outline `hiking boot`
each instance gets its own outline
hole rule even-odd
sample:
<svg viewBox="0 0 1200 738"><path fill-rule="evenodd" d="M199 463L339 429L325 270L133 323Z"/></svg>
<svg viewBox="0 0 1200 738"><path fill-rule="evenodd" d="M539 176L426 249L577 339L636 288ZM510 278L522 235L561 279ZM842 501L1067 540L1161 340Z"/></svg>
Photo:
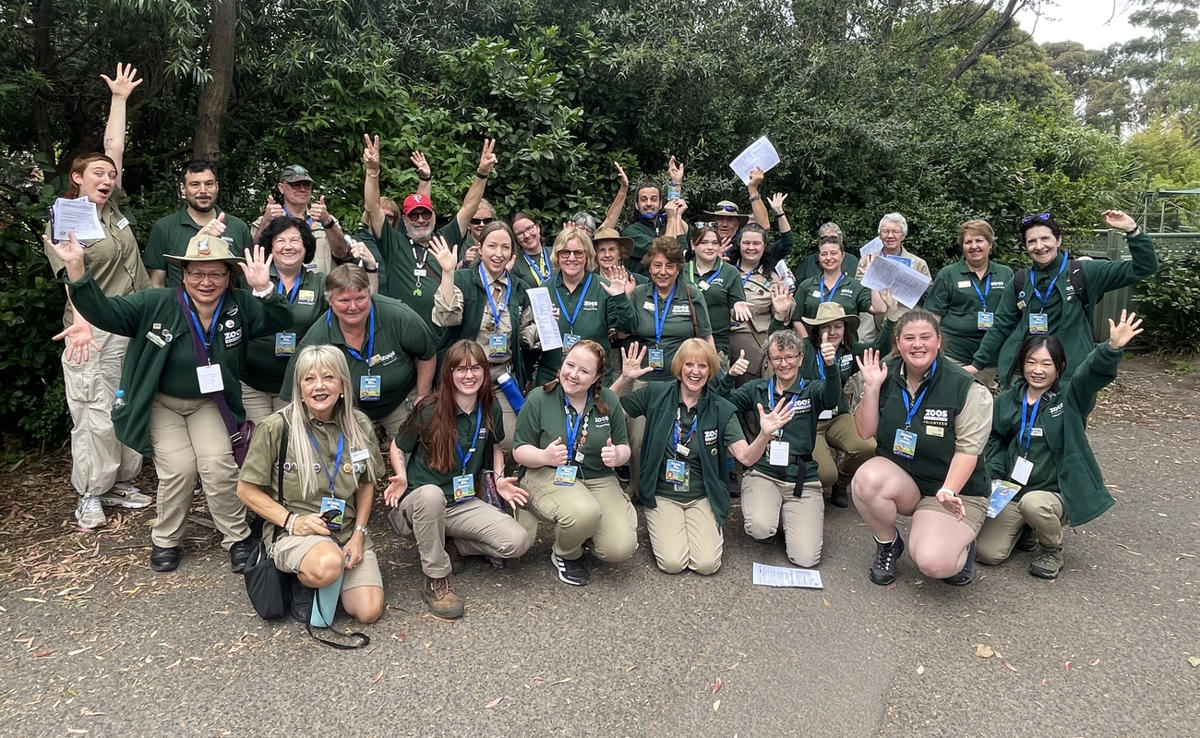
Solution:
<svg viewBox="0 0 1200 738"><path fill-rule="evenodd" d="M453 591L449 581L449 577L433 578L426 576L422 592L422 598L428 606L431 613L436 616L447 619L456 619L462 617L464 613L464 603Z"/></svg>
<svg viewBox="0 0 1200 738"><path fill-rule="evenodd" d="M1029 567L1029 573L1034 576L1045 579L1055 579L1062 570L1064 563L1062 547L1048 548L1043 546Z"/></svg>
<svg viewBox="0 0 1200 738"><path fill-rule="evenodd" d="M150 556L150 568L156 572L165 572L172 571L178 568L183 553L179 547L161 547L153 544Z"/></svg>
<svg viewBox="0 0 1200 738"><path fill-rule="evenodd" d="M460 574L466 569L466 562L458 550L453 539L446 538L444 547L451 563L452 574Z"/></svg>
<svg viewBox="0 0 1200 738"><path fill-rule="evenodd" d="M1037 537L1032 528L1028 526L1024 526L1015 545L1016 550L1024 552L1031 552L1037 549L1038 545Z"/></svg>
<svg viewBox="0 0 1200 738"><path fill-rule="evenodd" d="M847 508L849 503L848 492L845 485L835 484L832 489L830 497L830 503L834 506L840 508Z"/></svg>
<svg viewBox="0 0 1200 738"><path fill-rule="evenodd" d="M107 522L100 498L96 496L88 496L80 498L75 511L75 517L79 526L84 529L91 530L104 527Z"/></svg>
<svg viewBox="0 0 1200 738"><path fill-rule="evenodd" d="M118 482L107 492L98 498L103 505L134 509L145 508L153 502L152 498L141 493L137 488L126 482Z"/></svg>
<svg viewBox="0 0 1200 738"><path fill-rule="evenodd" d="M565 583L576 586L585 586L589 580L589 574L582 561L582 556L572 560L565 559L552 552L550 558L560 580Z"/></svg>
<svg viewBox="0 0 1200 738"><path fill-rule="evenodd" d="M977 544L973 539L967 551L966 562L961 570L957 573L942 580L952 586L964 586L973 582L975 571L975 556Z"/></svg>
<svg viewBox="0 0 1200 738"><path fill-rule="evenodd" d="M870 570L870 580L877 585L888 585L895 581L897 563L905 548L904 542L898 531L894 529L894 540L887 543L876 542L876 554Z"/></svg>

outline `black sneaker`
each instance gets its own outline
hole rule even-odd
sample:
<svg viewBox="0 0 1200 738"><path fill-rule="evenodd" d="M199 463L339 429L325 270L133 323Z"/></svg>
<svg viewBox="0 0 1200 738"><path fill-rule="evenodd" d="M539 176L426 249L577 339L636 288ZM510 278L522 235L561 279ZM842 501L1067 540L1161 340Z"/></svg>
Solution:
<svg viewBox="0 0 1200 738"><path fill-rule="evenodd" d="M582 557L572 560L565 559L552 552L551 559L560 580L565 583L576 586L585 586L589 580L589 574L582 561Z"/></svg>
<svg viewBox="0 0 1200 738"><path fill-rule="evenodd" d="M291 596L290 611L293 618L306 625L310 622L315 590L300 583L298 578L293 577L291 581Z"/></svg>
<svg viewBox="0 0 1200 738"><path fill-rule="evenodd" d="M834 506L840 508L847 508L849 503L848 492L845 485L835 484L832 489L830 497L830 503Z"/></svg>
<svg viewBox="0 0 1200 738"><path fill-rule="evenodd" d="M942 580L946 583L953 586L964 586L969 584L973 581L975 572L975 564L976 542L973 539L967 551L967 556L966 561L962 569L957 573Z"/></svg>
<svg viewBox="0 0 1200 738"><path fill-rule="evenodd" d="M876 542L876 554L870 570L870 580L877 585L888 585L895 581L897 563L905 548L904 542L898 531L894 529L895 538L892 542L886 543Z"/></svg>
<svg viewBox="0 0 1200 738"><path fill-rule="evenodd" d="M1038 542L1037 537L1032 528L1028 526L1024 526L1017 540L1015 547L1018 551L1025 552L1032 552L1038 548Z"/></svg>

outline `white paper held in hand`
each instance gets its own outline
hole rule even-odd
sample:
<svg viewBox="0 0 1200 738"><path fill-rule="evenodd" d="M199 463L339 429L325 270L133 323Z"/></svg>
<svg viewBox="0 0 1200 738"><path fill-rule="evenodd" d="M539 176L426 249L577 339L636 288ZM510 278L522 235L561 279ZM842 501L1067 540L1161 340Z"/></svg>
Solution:
<svg viewBox="0 0 1200 738"><path fill-rule="evenodd" d="M875 258L867 268L861 281L863 285L869 289L876 290L890 289L892 297L909 309L914 307L928 288L931 282L930 277L894 260L883 258Z"/></svg>
<svg viewBox="0 0 1200 738"><path fill-rule="evenodd" d="M563 346L562 338L557 321L554 316L549 292L546 287L531 288L526 292L532 309L542 351L557 349Z"/></svg>
<svg viewBox="0 0 1200 738"><path fill-rule="evenodd" d="M883 241L878 237L876 237L860 248L860 258L864 258L869 255L873 254L877 254L881 252L883 248Z"/></svg>
<svg viewBox="0 0 1200 738"><path fill-rule="evenodd" d="M74 231L77 239L81 241L94 241L106 238L95 204L85 196L73 199L61 198L56 199L53 208L54 223L52 237L57 242L66 242L69 238L69 232Z"/></svg>
<svg viewBox="0 0 1200 738"><path fill-rule="evenodd" d="M729 165L745 185L750 182L750 173L757 167L766 172L778 165L780 161L778 153L766 136L762 136L751 144L736 157Z"/></svg>

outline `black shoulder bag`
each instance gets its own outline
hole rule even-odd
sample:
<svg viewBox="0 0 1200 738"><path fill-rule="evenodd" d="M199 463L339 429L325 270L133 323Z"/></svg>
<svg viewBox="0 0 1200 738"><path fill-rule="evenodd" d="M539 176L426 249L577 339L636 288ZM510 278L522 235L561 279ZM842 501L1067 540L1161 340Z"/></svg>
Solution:
<svg viewBox="0 0 1200 738"><path fill-rule="evenodd" d="M290 606L291 580L296 576L279 570L267 553L265 542L260 538L250 554L244 572L244 577L247 593L256 612L261 618L269 620L280 619L286 615ZM285 420L277 458L277 473L276 498L282 507L284 465L289 438L289 428ZM280 528L274 527L273 542L278 538Z"/></svg>

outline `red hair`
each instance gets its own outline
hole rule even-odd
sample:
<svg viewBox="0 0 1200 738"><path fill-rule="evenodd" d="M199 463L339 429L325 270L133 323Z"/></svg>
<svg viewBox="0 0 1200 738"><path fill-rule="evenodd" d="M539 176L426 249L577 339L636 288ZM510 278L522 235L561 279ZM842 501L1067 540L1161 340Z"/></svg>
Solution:
<svg viewBox="0 0 1200 738"><path fill-rule="evenodd" d="M471 359L485 368L485 374L490 367L483 349L476 341L461 339L448 348L443 357L437 388L419 402L412 412L406 426L415 430L418 440L417 452L424 458L430 468L441 473L449 473L459 468L459 460L454 449L458 440L456 418L459 411L454 399L453 369ZM492 413L493 394L490 390L490 376L486 376L480 387L477 399L483 415L483 424L489 434L493 434ZM432 406L434 410L425 422L419 420L425 408ZM490 463L490 459L484 459L485 469Z"/></svg>
<svg viewBox="0 0 1200 738"><path fill-rule="evenodd" d="M82 176L89 165L97 161L102 161L106 162L116 169L116 164L110 157L102 153L96 152L78 155L72 162L69 174ZM64 196L66 198L77 198L80 194L80 188L79 184L75 182L73 176L69 176L69 185Z"/></svg>

